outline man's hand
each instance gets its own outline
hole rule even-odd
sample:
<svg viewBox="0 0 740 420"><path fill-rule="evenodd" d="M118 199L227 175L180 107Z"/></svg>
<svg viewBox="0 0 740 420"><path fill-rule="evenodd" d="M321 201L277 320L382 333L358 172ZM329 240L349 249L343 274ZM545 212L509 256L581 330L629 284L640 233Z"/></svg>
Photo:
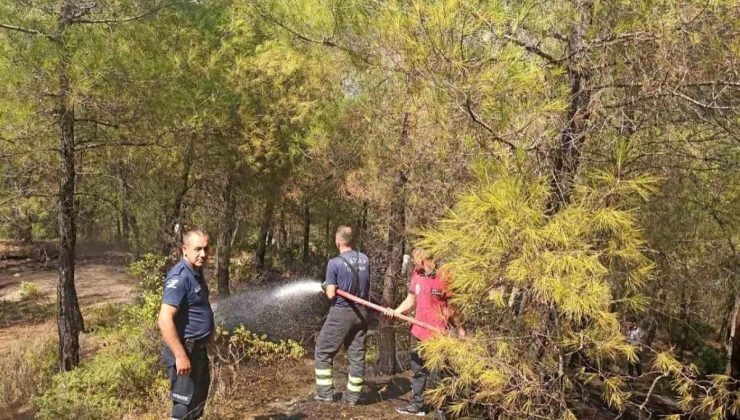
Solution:
<svg viewBox="0 0 740 420"><path fill-rule="evenodd" d="M392 308L389 307L384 309L383 314L388 317L393 318L397 315L396 311Z"/></svg>
<svg viewBox="0 0 740 420"><path fill-rule="evenodd" d="M191 370L191 364L189 359L186 354L181 356L177 357L175 362L177 374L182 376L189 375Z"/></svg>

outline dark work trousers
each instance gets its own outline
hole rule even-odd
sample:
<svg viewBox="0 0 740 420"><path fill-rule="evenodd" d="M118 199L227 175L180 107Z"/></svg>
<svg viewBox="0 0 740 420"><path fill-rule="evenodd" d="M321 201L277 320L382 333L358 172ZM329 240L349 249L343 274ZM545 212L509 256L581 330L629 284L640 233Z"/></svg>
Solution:
<svg viewBox="0 0 740 420"><path fill-rule="evenodd" d="M634 377L641 376L642 374L641 357L641 353L638 349L636 352L636 361L634 362L629 362L628 360L628 370L629 376Z"/></svg>
<svg viewBox="0 0 740 420"><path fill-rule="evenodd" d="M208 355L205 345L196 348L188 354L191 365L191 373L187 375L177 375L174 353L165 345L163 352L163 357L166 365L171 387L170 397L173 402L172 418L181 419L197 419L202 416L208 394L210 382L210 373Z"/></svg>
<svg viewBox="0 0 740 420"><path fill-rule="evenodd" d="M410 353L410 361L413 374L411 378L412 394L411 403L422 411L425 407L423 394L426 389L434 388L439 378L439 371L431 371L427 368L418 348L419 340L412 336L412 349Z"/></svg>
<svg viewBox="0 0 740 420"><path fill-rule="evenodd" d="M317 391L318 396L328 398L333 397L333 374L332 369L333 359L343 345L346 350L349 363L347 389L344 395L344 399L349 402L356 403L359 398L362 389L365 370L365 346L367 330L367 313L364 308L352 307L340 307L332 306L318 337L315 350L315 368Z"/></svg>

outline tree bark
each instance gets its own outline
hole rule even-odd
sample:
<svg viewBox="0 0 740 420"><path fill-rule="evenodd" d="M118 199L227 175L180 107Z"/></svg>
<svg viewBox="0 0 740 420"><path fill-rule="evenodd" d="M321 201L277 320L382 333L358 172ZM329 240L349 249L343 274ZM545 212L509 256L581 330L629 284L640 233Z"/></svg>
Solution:
<svg viewBox="0 0 740 420"><path fill-rule="evenodd" d="M327 199L326 215L325 224L325 237L326 241L325 248L325 259L328 260L335 249L335 244L331 230L331 200L329 196Z"/></svg>
<svg viewBox="0 0 740 420"><path fill-rule="evenodd" d="M302 256L302 260L303 264L307 264L309 262L310 252L310 207L307 201L304 205L303 214L303 239Z"/></svg>
<svg viewBox="0 0 740 420"><path fill-rule="evenodd" d="M236 207L236 194L234 194L234 173L232 170L227 176L222 191L222 201L223 205L220 217L218 239L217 274L218 296L223 297L230 295L230 275L229 271L232 237L234 226Z"/></svg>
<svg viewBox="0 0 740 420"><path fill-rule="evenodd" d="M365 239L367 227L367 220L368 204L367 200L363 200L363 202L360 220L358 224L358 228L359 232L358 231L357 249L362 251Z"/></svg>
<svg viewBox="0 0 740 420"><path fill-rule="evenodd" d="M591 72L585 60L586 49L584 45L584 39L587 28L591 21L593 3L589 0L576 0L579 17L572 30L569 40L569 55L567 73L569 80L570 100L566 115L566 123L559 135L558 148L553 151L553 172L551 180L551 190L548 204L549 214L555 214L570 201L574 181L580 162L581 151L586 139L586 133L591 110L592 93Z"/></svg>
<svg viewBox="0 0 740 420"><path fill-rule="evenodd" d="M263 215L260 226L260 232L259 232L257 248L255 256L255 263L256 269L260 270L264 268L265 264L265 259L268 242L269 231L272 220L276 198L271 194L269 194L265 204Z"/></svg>
<svg viewBox="0 0 740 420"><path fill-rule="evenodd" d="M140 234L137 221L132 209L132 204L130 186L128 182L126 171L123 162L118 162L118 167L119 193L121 197L121 210L122 232L122 239L126 241L135 256L139 256L139 242Z"/></svg>
<svg viewBox="0 0 740 420"><path fill-rule="evenodd" d="M177 261L179 254L179 249L181 238L174 233L174 228L181 218L184 198L189 188L190 175L194 160L195 142L191 136L183 157L183 166L179 178L179 184L175 196L174 202L169 215L167 217L165 227L161 237L161 241L162 247L160 252L164 255L169 255L173 261Z"/></svg>
<svg viewBox="0 0 740 420"><path fill-rule="evenodd" d="M381 305L385 307L394 307L396 303L396 287L400 274L402 263L405 238L405 217L406 195L405 188L407 181L407 176L403 169L399 169L396 174L390 210L390 221L387 246L388 258L383 280L383 289L381 299ZM379 346L378 371L383 374L393 374L400 371L396 355L396 339L392 319L383 316L380 321L378 342ZM400 144L401 149L408 143L409 113L405 110L402 126Z"/></svg>
<svg viewBox="0 0 740 420"><path fill-rule="evenodd" d="M59 365L61 371L71 370L79 364L79 334L85 327L80 309L74 281L76 234L75 194L76 180L74 105L70 97L71 91L69 72L70 59L65 46L64 33L70 22L75 10L72 0L66 0L62 7L59 20L58 37L61 54L59 67L58 122L60 133L60 148L62 156L62 174L59 195L59 245L57 299L58 304Z"/></svg>
<svg viewBox="0 0 740 420"><path fill-rule="evenodd" d="M279 213L278 232L278 242L277 246L278 250L284 253L289 249L288 238L288 231L286 227L285 215L285 211L282 205Z"/></svg>

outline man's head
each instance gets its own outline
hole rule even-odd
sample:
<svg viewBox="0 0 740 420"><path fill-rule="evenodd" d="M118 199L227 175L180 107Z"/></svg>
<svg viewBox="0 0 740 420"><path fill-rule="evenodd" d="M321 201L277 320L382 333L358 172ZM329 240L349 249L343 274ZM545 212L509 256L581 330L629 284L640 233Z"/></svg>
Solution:
<svg viewBox="0 0 740 420"><path fill-rule="evenodd" d="M420 247L413 249L411 254L416 270L423 270L426 274L430 274L435 271L436 267L435 261L432 255Z"/></svg>
<svg viewBox="0 0 740 420"><path fill-rule="evenodd" d="M182 255L190 265L197 268L201 267L207 262L208 256L208 234L201 229L190 229L183 236Z"/></svg>
<svg viewBox="0 0 740 420"><path fill-rule="evenodd" d="M345 248L351 248L353 245L353 232L351 226L342 225L337 228L335 236L335 243L338 249Z"/></svg>
<svg viewBox="0 0 740 420"><path fill-rule="evenodd" d="M427 253L421 248L414 248L411 253L412 260L414 265L417 269L421 267L425 258L427 257Z"/></svg>

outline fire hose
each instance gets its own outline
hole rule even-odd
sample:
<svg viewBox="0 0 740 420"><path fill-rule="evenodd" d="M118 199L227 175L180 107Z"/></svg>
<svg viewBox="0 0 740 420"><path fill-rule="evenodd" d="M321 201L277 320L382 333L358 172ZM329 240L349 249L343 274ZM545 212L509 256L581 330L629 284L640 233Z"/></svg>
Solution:
<svg viewBox="0 0 740 420"><path fill-rule="evenodd" d="M384 313L386 309L382 306L378 305L366 300L353 295L337 288L335 293L339 296L367 307L379 312ZM404 321L441 334L448 334L448 332L424 322L402 314L395 314L394 316Z"/></svg>

